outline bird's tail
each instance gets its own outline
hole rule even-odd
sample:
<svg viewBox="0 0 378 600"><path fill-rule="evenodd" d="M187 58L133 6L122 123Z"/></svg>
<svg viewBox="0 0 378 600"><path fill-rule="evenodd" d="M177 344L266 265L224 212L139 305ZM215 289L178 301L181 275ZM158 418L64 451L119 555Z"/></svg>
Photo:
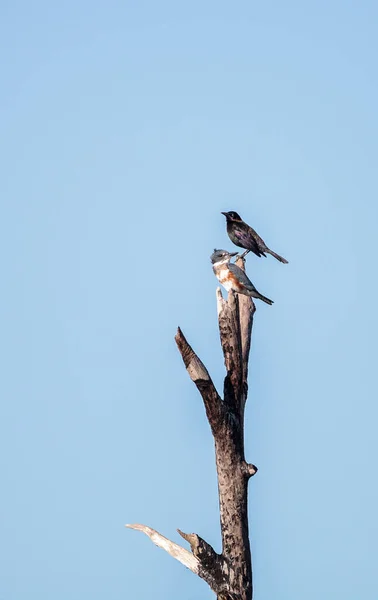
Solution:
<svg viewBox="0 0 378 600"><path fill-rule="evenodd" d="M271 255L275 258L282 263L287 264L288 264L288 261L284 258L276 253L269 249L265 249L265 252L269 253Z"/></svg>
<svg viewBox="0 0 378 600"><path fill-rule="evenodd" d="M273 304L273 301L259 293L258 298L268 304L271 305Z"/></svg>

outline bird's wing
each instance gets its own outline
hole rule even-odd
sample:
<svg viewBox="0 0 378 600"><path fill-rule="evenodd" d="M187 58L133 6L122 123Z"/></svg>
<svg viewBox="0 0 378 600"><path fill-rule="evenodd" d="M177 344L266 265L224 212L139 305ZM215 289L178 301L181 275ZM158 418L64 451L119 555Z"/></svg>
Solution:
<svg viewBox="0 0 378 600"><path fill-rule="evenodd" d="M235 237L240 243L241 247L243 247L251 250L260 256L260 252L258 244L253 234L253 230L247 226L241 227L239 224L239 227L235 228L233 233Z"/></svg>
<svg viewBox="0 0 378 600"><path fill-rule="evenodd" d="M250 228L251 232L254 238L256 243L261 251L265 250L266 246L265 242L264 241L251 226Z"/></svg>
<svg viewBox="0 0 378 600"><path fill-rule="evenodd" d="M229 271L239 280L241 284L251 291L256 291L256 289L243 270L235 264L231 263L229 263Z"/></svg>

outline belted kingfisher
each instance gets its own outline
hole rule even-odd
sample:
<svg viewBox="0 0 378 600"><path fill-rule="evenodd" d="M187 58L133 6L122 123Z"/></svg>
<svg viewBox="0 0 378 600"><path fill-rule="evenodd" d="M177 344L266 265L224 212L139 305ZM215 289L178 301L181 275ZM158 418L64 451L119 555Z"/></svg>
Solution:
<svg viewBox="0 0 378 600"><path fill-rule="evenodd" d="M281 262L287 264L288 261L268 248L263 239L257 234L255 230L242 220L238 213L232 211L227 212L222 212L221 214L225 215L227 222L227 232L232 242L237 246L247 249L242 255L243 258L250 250L259 257L266 256L266 253L271 255Z"/></svg>
<svg viewBox="0 0 378 600"><path fill-rule="evenodd" d="M230 262L231 257L237 255L237 253L230 253L221 249L214 249L214 251L210 258L213 265L213 270L216 276L219 281L227 291L233 290L237 293L259 299L272 306L273 301L259 293L242 269L236 265Z"/></svg>

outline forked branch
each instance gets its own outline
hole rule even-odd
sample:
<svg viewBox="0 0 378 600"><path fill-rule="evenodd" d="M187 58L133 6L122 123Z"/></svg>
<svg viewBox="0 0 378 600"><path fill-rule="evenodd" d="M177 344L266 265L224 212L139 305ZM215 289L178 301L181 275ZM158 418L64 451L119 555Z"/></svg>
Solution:
<svg viewBox="0 0 378 600"><path fill-rule="evenodd" d="M255 308L251 298L238 295L231 291L225 301L218 287L217 294L218 317L220 336L226 370L224 385L224 398L221 399L206 368L192 348L179 327L175 339L189 376L201 394L214 438L217 470L222 542L222 553L218 554L209 544L196 534L187 534L178 530L181 536L190 544L191 552L169 540L154 530L144 525L129 525L128 527L142 531L149 536L155 544L163 549L207 582L219 600L252 600L252 573L248 526L247 493L248 481L258 470L253 464L246 462L244 454L244 409L248 391L247 378L253 319ZM242 260L239 266L245 267Z"/></svg>
<svg viewBox="0 0 378 600"><path fill-rule="evenodd" d="M126 527L141 531L147 535L155 545L163 549L170 555L192 571L194 573L206 581L213 591L218 595L227 592L227 579L228 569L222 556L218 555L211 546L195 534L186 534L178 530L179 534L191 545L192 553L167 538L155 530L145 525L139 524L127 524Z"/></svg>
<svg viewBox="0 0 378 600"><path fill-rule="evenodd" d="M199 561L192 553L173 542L155 530L145 525L139 524L127 524L125 527L136 530L141 531L147 535L155 545L163 549L189 569L198 575Z"/></svg>

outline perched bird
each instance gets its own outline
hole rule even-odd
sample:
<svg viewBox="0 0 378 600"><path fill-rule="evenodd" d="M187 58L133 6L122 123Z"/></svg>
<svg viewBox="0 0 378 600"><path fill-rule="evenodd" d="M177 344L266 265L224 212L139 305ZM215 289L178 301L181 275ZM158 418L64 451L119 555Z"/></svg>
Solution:
<svg viewBox="0 0 378 600"><path fill-rule="evenodd" d="M244 257L250 250L259 257L269 254L271 255L281 262L286 264L289 262L281 256L269 249L262 238L257 234L255 230L242 220L238 213L232 211L227 212L222 212L221 214L225 215L227 222L227 232L232 242L238 246L246 249L246 252L241 256Z"/></svg>
<svg viewBox="0 0 378 600"><path fill-rule="evenodd" d="M237 293L259 299L272 306L273 301L259 293L242 269L236 265L230 262L231 257L237 255L237 253L230 253L224 250L218 249L214 249L214 251L210 258L213 265L213 270L217 278L227 291L233 290Z"/></svg>

